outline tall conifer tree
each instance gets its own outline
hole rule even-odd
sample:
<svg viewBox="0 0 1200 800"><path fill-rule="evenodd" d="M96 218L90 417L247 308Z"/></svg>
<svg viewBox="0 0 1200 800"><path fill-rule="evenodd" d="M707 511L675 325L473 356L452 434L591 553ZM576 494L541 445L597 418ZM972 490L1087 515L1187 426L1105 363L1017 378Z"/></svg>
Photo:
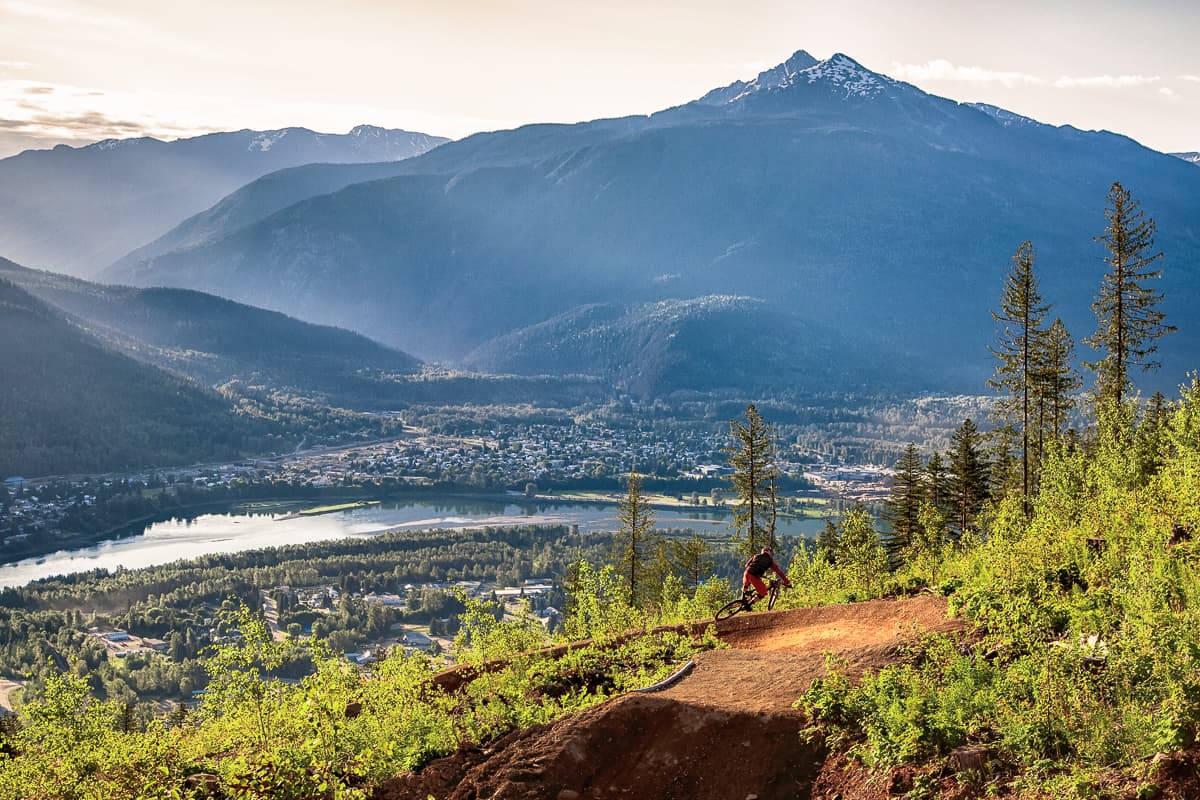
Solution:
<svg viewBox="0 0 1200 800"><path fill-rule="evenodd" d="M882 516L890 527L890 533L885 540L885 547L893 563L912 543L918 531L920 506L925 498L925 467L914 443L909 442L897 464L889 498L885 503Z"/></svg>
<svg viewBox="0 0 1200 800"><path fill-rule="evenodd" d="M1105 354L1101 360L1086 365L1097 374L1097 395L1103 401L1122 402L1130 383L1129 372L1133 366L1151 371L1161 365L1151 357L1157 350L1157 340L1176 328L1164 323L1164 313L1157 308L1164 296L1143 284L1148 281L1160 278L1163 270L1152 267L1163 255L1154 249L1155 221L1145 216L1139 204L1119 182L1114 182L1108 195L1108 206L1105 212L1108 223L1103 235L1096 237L1108 251L1105 261L1109 267L1092 307L1098 319L1098 330L1085 342Z"/></svg>
<svg viewBox="0 0 1200 800"><path fill-rule="evenodd" d="M1051 440L1059 440L1065 433L1068 416L1074 405L1072 394L1082 386L1082 380L1072 365L1074 354L1074 342L1061 319L1056 318L1047 330L1038 353L1035 381L1035 393L1041 410L1046 433Z"/></svg>
<svg viewBox="0 0 1200 800"><path fill-rule="evenodd" d="M627 581L630 606L641 608L649 599L648 579L651 573L651 558L654 547L653 537L654 515L648 500L642 492L641 477L634 471L630 471L627 482L627 493L618 510L619 526L616 539L621 571Z"/></svg>
<svg viewBox="0 0 1200 800"><path fill-rule="evenodd" d="M751 403L745 411L745 422L734 419L730 421L730 430L735 442L726 451L734 471L730 478L737 497L737 504L734 511L734 525L740 548L747 557L765 546L770 546L772 537L771 527L774 516L772 487L778 476L777 456L774 430L759 414L755 406Z"/></svg>
<svg viewBox="0 0 1200 800"><path fill-rule="evenodd" d="M950 463L949 492L956 523L960 533L966 533L970 528L983 504L989 497L989 470L981 448L981 436L975 424L968 417L952 436L949 455Z"/></svg>
<svg viewBox="0 0 1200 800"><path fill-rule="evenodd" d="M1044 334L1042 322L1050 306L1043 302L1033 268L1036 256L1032 243L1026 240L1018 248L1012 259L1012 268L1006 278L1000 313L992 312L993 319L1002 326L997 336L997 346L991 349L998 360L995 375L989 382L990 386L1005 395L996 404L996 418L1004 424L1021 428L1021 487L1025 509L1028 514L1031 489L1030 428L1037 357Z"/></svg>
<svg viewBox="0 0 1200 800"><path fill-rule="evenodd" d="M948 507L948 482L949 478L946 466L946 462L936 450L930 457L925 468L925 499L944 515Z"/></svg>

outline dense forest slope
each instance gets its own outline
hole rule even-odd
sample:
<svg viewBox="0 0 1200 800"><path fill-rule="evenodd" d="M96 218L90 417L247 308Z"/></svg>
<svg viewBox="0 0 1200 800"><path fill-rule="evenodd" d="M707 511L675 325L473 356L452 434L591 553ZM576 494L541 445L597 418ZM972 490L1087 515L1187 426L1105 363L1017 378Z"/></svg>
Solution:
<svg viewBox="0 0 1200 800"><path fill-rule="evenodd" d="M1043 292L1079 339L1095 327L1090 305L1104 271L1101 248L1092 239L1103 229L1105 193L1119 179L1159 223L1168 319L1200 315L1200 173L1191 165L1114 134L1048 126L989 107L955 103L867 70L841 54L821 63L801 53L774 70L656 115L573 125L542 125L474 136L397 165L397 175L314 196L305 188L293 205L233 208L187 247L122 264L107 274L114 280L195 288L358 331L425 357L460 358L491 339L590 303L628 304L720 294L758 295L810 324L847 330L962 388L976 389L987 368L978 358L999 296L978 287L997 285L1013 251L1026 238L1036 243ZM1174 383L1200 358L1200 338L1187 330L1163 342L1164 382Z"/></svg>
<svg viewBox="0 0 1200 800"><path fill-rule="evenodd" d="M0 383L0 473L32 476L69 472L99 472L147 466L233 458L246 451L270 449L273 427L235 415L227 399L203 390L189 381L110 350L50 307L0 277L0 373L5 377Z"/></svg>
<svg viewBox="0 0 1200 800"><path fill-rule="evenodd" d="M274 170L314 162L377 162L409 158L439 145L445 138L363 125L343 135L317 133L303 128L217 133L169 142L148 138L105 141L79 148L61 145L51 150L30 150L0 161L0 250L21 262L89 276L130 250L161 235L182 220L201 211L244 184Z"/></svg>
<svg viewBox="0 0 1200 800"><path fill-rule="evenodd" d="M931 379L900 369L886 358L887 352L864 347L847 334L808 324L760 299L735 296L710 296L688 300L670 300L626 306L611 303L585 305L489 341L465 357L466 366L482 371L531 375L560 374L593 374L639 396L663 396L673 391L727 389L755 392L799 388L816 393L867 388L882 380L892 390L925 388Z"/></svg>
<svg viewBox="0 0 1200 800"><path fill-rule="evenodd" d="M419 360L346 330L310 324L279 314L194 291L174 289L142 289L98 284L49 272L31 270L0 258L0 275L72 315L92 333L132 356L185 374L205 384L220 384L235 380L251 386L263 386L359 404L394 394L393 378L420 371Z"/></svg>

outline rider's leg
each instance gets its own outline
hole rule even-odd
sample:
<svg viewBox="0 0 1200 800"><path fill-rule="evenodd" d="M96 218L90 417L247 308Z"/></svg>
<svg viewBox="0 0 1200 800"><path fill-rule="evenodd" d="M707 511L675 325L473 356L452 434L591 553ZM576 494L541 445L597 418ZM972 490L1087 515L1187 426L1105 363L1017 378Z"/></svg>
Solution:
<svg viewBox="0 0 1200 800"><path fill-rule="evenodd" d="M760 577L753 575L748 571L743 575L743 588L747 585L752 586L757 594L756 600L765 597L768 592L768 588Z"/></svg>

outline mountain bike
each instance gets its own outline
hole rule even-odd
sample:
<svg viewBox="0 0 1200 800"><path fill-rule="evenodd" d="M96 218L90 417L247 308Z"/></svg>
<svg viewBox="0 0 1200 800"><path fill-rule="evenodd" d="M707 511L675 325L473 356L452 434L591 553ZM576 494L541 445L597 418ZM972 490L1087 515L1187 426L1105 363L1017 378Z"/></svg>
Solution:
<svg viewBox="0 0 1200 800"><path fill-rule="evenodd" d="M750 611L760 599L752 586L746 585L743 590L741 597L728 603L715 613L715 620L720 621L731 617L743 611ZM773 578L767 581L768 589L767 595L761 599L766 601L768 610L772 610L782 590L781 582L777 579Z"/></svg>

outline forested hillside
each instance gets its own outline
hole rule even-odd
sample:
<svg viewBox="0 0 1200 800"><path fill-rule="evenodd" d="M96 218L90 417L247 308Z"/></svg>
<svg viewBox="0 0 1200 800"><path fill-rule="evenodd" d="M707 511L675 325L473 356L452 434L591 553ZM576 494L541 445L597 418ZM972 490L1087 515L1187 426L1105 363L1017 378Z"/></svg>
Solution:
<svg viewBox="0 0 1200 800"><path fill-rule="evenodd" d="M667 397L676 392L733 390L741 393L871 391L885 386L889 392L920 391L938 386L936 377L895 368L896 362L887 348L865 346L851 331L835 330L807 323L765 301L745 296L710 296L685 300L669 300L636 305L592 304L573 309L544 322L518 330L485 343L466 357L463 363L480 371L532 375L583 374L601 377L639 397Z"/></svg>
<svg viewBox="0 0 1200 800"><path fill-rule="evenodd" d="M101 472L157 465L235 458L246 452L270 450L284 445L275 425L234 414L230 400L109 349L56 312L7 280L0 280L0 373L5 377L0 386L0 473L32 477L54 473Z"/></svg>
<svg viewBox="0 0 1200 800"><path fill-rule="evenodd" d="M421 364L415 358L345 330L309 324L289 317L194 291L170 289L139 289L98 284L48 272L29 270L0 257L0 276L74 316L94 334L134 357L187 375L208 386L237 381L248 386L321 397L334 405L367 406L374 402L385 406L399 402L395 379L419 371Z"/></svg>

